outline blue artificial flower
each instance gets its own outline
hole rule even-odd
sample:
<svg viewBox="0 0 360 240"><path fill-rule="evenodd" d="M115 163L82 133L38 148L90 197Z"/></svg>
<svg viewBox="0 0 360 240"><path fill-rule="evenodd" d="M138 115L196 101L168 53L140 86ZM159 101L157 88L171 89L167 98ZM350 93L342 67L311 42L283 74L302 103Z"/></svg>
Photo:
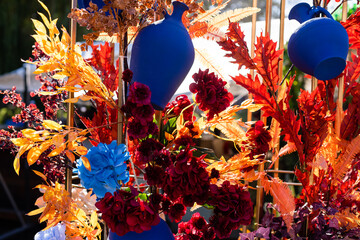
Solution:
<svg viewBox="0 0 360 240"><path fill-rule="evenodd" d="M65 224L62 224L60 223L50 228L49 229L38 232L34 237L34 240L65 240L66 238L65 232L66 228Z"/></svg>
<svg viewBox="0 0 360 240"><path fill-rule="evenodd" d="M130 155L126 148L124 144L117 145L117 141L115 140L108 145L103 143L99 143L98 146L90 148L86 156L85 157L89 160L91 167L91 171L87 170L81 160L79 161L78 166L78 173L81 180L81 184L87 189L92 188L97 197L102 198L105 194L107 192L113 193L122 186L118 183L120 181L124 184L129 181L129 173L127 170L127 166L126 162L130 157Z"/></svg>

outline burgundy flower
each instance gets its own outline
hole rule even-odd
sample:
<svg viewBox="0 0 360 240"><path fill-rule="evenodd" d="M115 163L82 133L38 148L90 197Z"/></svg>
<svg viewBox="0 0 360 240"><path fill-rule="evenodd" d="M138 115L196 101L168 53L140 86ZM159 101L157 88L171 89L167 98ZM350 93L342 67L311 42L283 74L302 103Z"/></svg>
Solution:
<svg viewBox="0 0 360 240"><path fill-rule="evenodd" d="M170 199L174 201L182 196L186 197L187 201L183 201L186 206L192 206L194 202L201 204L205 202L207 198L208 194L209 184L209 176L206 170L206 165L201 158L194 157L188 147L187 148L180 151L180 152L173 161L174 163L170 165L167 169L168 174L164 183L163 189Z"/></svg>
<svg viewBox="0 0 360 240"><path fill-rule="evenodd" d="M206 229L207 227L207 223L205 219L201 216L200 217L200 212L199 214L198 212L193 214L191 219L190 220L190 221L194 227L198 230L202 231Z"/></svg>
<svg viewBox="0 0 360 240"><path fill-rule="evenodd" d="M164 113L166 112L169 114L173 114L177 116L179 116L181 113L183 109L185 109L183 113L184 121L192 121L194 107L193 106L187 107L192 104L186 95L180 95L176 97L175 100L170 103L169 102L165 108Z"/></svg>
<svg viewBox="0 0 360 240"><path fill-rule="evenodd" d="M219 113L223 111L230 106L230 103L233 99L233 95L225 89L226 82L219 78L213 73L209 73L209 69L203 71L199 70L199 72L194 74L193 77L195 83L192 83L189 88L192 93L196 94L196 101L199 105L199 108L204 111L208 111L207 114L208 119L211 120L214 116L214 115Z"/></svg>
<svg viewBox="0 0 360 240"><path fill-rule="evenodd" d="M128 133L129 137L131 140L136 139L142 139L148 136L149 134L149 129L147 125L142 125L141 122L135 119L134 119L130 121L129 120L128 129Z"/></svg>
<svg viewBox="0 0 360 240"><path fill-rule="evenodd" d="M135 82L130 86L128 100L139 105L145 105L150 104L151 97L151 93L150 89L147 85L137 82Z"/></svg>
<svg viewBox="0 0 360 240"><path fill-rule="evenodd" d="M175 139L174 143L176 147L176 149L179 149L180 146L186 146L184 147L191 146L195 146L195 142L194 144L192 137L185 135L183 135L181 136L176 139Z"/></svg>
<svg viewBox="0 0 360 240"><path fill-rule="evenodd" d="M244 144L247 144L248 147L251 151L250 158L252 158L256 155L265 154L269 151L270 147L269 144L271 140L271 136L269 132L264 127L264 123L261 121L257 121L253 127L252 127L246 132L247 140Z"/></svg>
<svg viewBox="0 0 360 240"><path fill-rule="evenodd" d="M158 134L159 130L157 125L153 122L148 122L147 126L148 132L148 134L154 135Z"/></svg>
<svg viewBox="0 0 360 240"><path fill-rule="evenodd" d="M149 138L145 140L141 142L141 143L137 148L135 152L135 156L138 161L144 164L148 163L148 162L153 160L155 155L159 154L160 150L165 146L155 139L151 138Z"/></svg>
<svg viewBox="0 0 360 240"><path fill-rule="evenodd" d="M130 82L131 82L133 76L133 72L129 69L127 69L123 71L122 76L122 80L129 83Z"/></svg>
<svg viewBox="0 0 360 240"><path fill-rule="evenodd" d="M163 168L159 166L153 166L149 165L143 170L145 171L144 178L147 182L149 185L161 187L164 182L166 177L165 172Z"/></svg>
<svg viewBox="0 0 360 240"><path fill-rule="evenodd" d="M178 202L178 203L173 204L170 208L170 211L168 213L169 218L173 221L178 222L180 222L182 218L185 214L186 212L186 208L183 204Z"/></svg>
<svg viewBox="0 0 360 240"><path fill-rule="evenodd" d="M210 179L213 178L214 178L218 179L220 176L220 175L219 171L214 168L212 168L211 171L210 175Z"/></svg>
<svg viewBox="0 0 360 240"><path fill-rule="evenodd" d="M195 213L192 217L189 222L185 222L179 223L178 228L178 234L177 234L175 239L204 240L212 240L215 238L215 234L214 230L199 213Z"/></svg>
<svg viewBox="0 0 360 240"><path fill-rule="evenodd" d="M210 223L214 228L215 233L219 238L223 238L228 237L231 233L231 231L240 227L240 225L250 225L253 214L253 205L251 201L249 192L242 187L238 185L231 185L229 181L225 181L220 188L214 184L210 186L210 200L207 204L214 206L214 215L210 219Z"/></svg>
<svg viewBox="0 0 360 240"><path fill-rule="evenodd" d="M152 122L153 120L153 116L155 112L155 111L151 104L149 104L145 105L137 106L131 109L131 113L134 118L140 121L142 125L146 125L147 122Z"/></svg>
<svg viewBox="0 0 360 240"><path fill-rule="evenodd" d="M155 207L149 202L144 201L137 197L139 193L136 189L130 186L130 191L119 190L113 194L106 193L104 198L99 201L95 204L102 214L102 218L108 225L111 230L120 236L122 236L131 231L138 233L145 231L150 230L152 226L159 224L160 220Z"/></svg>

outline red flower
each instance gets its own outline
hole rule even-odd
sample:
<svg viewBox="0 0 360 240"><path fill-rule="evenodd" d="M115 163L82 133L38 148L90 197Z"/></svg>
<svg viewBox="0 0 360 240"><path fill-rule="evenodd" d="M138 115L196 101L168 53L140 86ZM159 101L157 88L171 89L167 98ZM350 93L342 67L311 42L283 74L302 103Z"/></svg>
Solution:
<svg viewBox="0 0 360 240"><path fill-rule="evenodd" d="M140 121L142 125L146 125L147 122L152 122L153 120L153 116L155 112L155 111L151 104L149 104L145 105L137 106L131 109L131 113L134 118Z"/></svg>
<svg viewBox="0 0 360 240"><path fill-rule="evenodd" d="M176 203L171 206L170 207L170 211L169 209L168 215L170 219L171 220L176 222L180 222L182 218L185 214L186 212L186 208L183 204L178 202L179 203Z"/></svg>
<svg viewBox="0 0 360 240"><path fill-rule="evenodd" d="M147 125L143 126L141 122L135 119L131 120L133 121L129 121L128 128L128 133L130 140L137 139L142 139L148 136L149 134L149 129Z"/></svg>
<svg viewBox="0 0 360 240"><path fill-rule="evenodd" d="M149 138L145 140L141 142L141 143L137 148L135 152L135 156L138 161L144 164L148 163L148 162L153 160L155 155L157 155L164 146L164 145L155 139L151 138Z"/></svg>
<svg viewBox="0 0 360 240"><path fill-rule="evenodd" d="M184 121L192 121L194 107L193 106L187 107L192 104L186 95L180 95L176 97L175 100L170 103L168 103L164 110L164 114L166 111L168 114L172 114L172 113L178 116L181 114L182 110L186 108L183 113Z"/></svg>
<svg viewBox="0 0 360 240"><path fill-rule="evenodd" d="M231 233L231 231L236 229L240 227L240 225L250 225L253 214L253 205L251 201L249 192L244 190L244 188L237 185L231 185L229 181L225 181L220 188L216 185L210 185L211 199L208 203L210 205L215 206L214 215L210 219L210 223L214 228L216 234L219 238L223 238L228 237Z"/></svg>
<svg viewBox="0 0 360 240"><path fill-rule="evenodd" d="M230 103L233 99L233 95L224 88L226 82L219 78L213 73L209 73L209 69L208 69L204 71L199 70L199 72L194 74L193 78L195 82L190 85L190 91L195 94L196 92L196 101L199 105L199 108L204 111L208 111L207 116L210 121L215 115L223 111L230 106Z"/></svg>
<svg viewBox="0 0 360 240"><path fill-rule="evenodd" d="M270 147L269 144L271 140L271 136L269 132L264 127L264 123L261 121L257 121L254 127L252 127L246 132L247 140L244 144L248 144L247 145L251 151L250 157L252 158L256 155L265 154L269 151Z"/></svg>
<svg viewBox="0 0 360 240"><path fill-rule="evenodd" d="M129 92L128 101L130 101L139 105L145 105L150 104L151 97L151 93L150 88L146 85L138 82L134 82L130 87Z"/></svg>
<svg viewBox="0 0 360 240"><path fill-rule="evenodd" d="M138 233L145 231L150 230L152 226L159 224L160 220L155 207L150 203L144 201L137 197L139 192L130 185L130 192L122 190L119 190L113 194L106 193L104 198L99 201L95 204L102 214L102 217L108 225L111 230L120 236L122 236L131 231Z"/></svg>
<svg viewBox="0 0 360 240"><path fill-rule="evenodd" d="M131 82L133 76L133 72L129 69L127 69L123 71L122 76L122 80L129 83L130 82Z"/></svg>
<svg viewBox="0 0 360 240"><path fill-rule="evenodd" d="M180 197L187 199L183 203L187 206L192 206L194 202L201 204L205 202L208 196L209 182L209 176L206 170L206 165L201 158L194 157L188 147L180 151L173 161L174 163L170 165L167 169L168 174L164 183L163 189L170 199L174 201Z"/></svg>

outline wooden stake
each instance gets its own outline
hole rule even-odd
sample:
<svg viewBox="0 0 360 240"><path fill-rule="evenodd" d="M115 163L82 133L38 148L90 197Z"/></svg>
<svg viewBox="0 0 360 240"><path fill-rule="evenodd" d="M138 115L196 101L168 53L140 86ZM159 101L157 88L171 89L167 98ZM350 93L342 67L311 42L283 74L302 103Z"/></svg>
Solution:
<svg viewBox="0 0 360 240"><path fill-rule="evenodd" d="M71 198L72 192L72 168L71 166L72 162L68 159L66 159L66 177L65 175L66 181L65 188L69 193ZM76 29L77 31L76 23L75 19L71 18L70 23L71 48L74 49L74 47L76 43ZM68 108L67 123L70 128L74 126L74 104L72 103L68 103ZM71 0L71 9L73 9L77 7L77 0ZM74 93L72 92L68 92L69 98L74 98Z"/></svg>
<svg viewBox="0 0 360 240"><path fill-rule="evenodd" d="M341 131L341 121L342 123L344 113L343 108L344 90L344 76L342 76L339 80L338 96L337 103L337 114L341 115L340 116L336 118L335 124L335 128L336 136L339 137L340 137ZM344 1L343 3L342 16L342 21L346 21L347 17L347 11L348 5L347 1Z"/></svg>
<svg viewBox="0 0 360 240"><path fill-rule="evenodd" d="M252 15L252 26L251 39L250 54L251 58L254 58L255 45L256 33L256 21L257 15L256 13ZM247 121L250 122L252 121L252 112L248 110L247 113ZM253 79L255 74L255 73L253 69L252 70L251 68L250 73ZM253 0L253 7L256 8L257 6L257 0ZM252 99L252 95L250 92L248 98L251 99Z"/></svg>
<svg viewBox="0 0 360 240"><path fill-rule="evenodd" d="M263 209L263 203L264 193L263 188L261 184L259 179L257 183L256 203L255 222L256 226L254 227L257 229L260 222L260 220L263 214L262 207ZM272 0L266 0L266 11L265 28L265 32L270 35L271 24L272 6ZM259 172L263 172L264 170L264 164L259 165ZM261 116L261 120L264 122L265 126L268 118Z"/></svg>

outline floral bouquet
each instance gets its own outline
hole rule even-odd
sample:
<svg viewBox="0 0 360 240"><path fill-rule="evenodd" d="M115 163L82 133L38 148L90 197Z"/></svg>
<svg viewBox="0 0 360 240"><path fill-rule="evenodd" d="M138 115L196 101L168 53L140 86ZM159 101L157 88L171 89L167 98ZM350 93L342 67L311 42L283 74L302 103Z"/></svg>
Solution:
<svg viewBox="0 0 360 240"><path fill-rule="evenodd" d="M34 20L36 42L30 62L37 66L36 73L43 86L31 96L39 96L45 108L44 114L33 104L26 106L14 89L2 92L4 102L14 104L22 110L13 121L26 123L28 128L18 131L13 128L0 131L2 147L15 153L14 170L19 174L21 161L42 166L44 172L34 171L45 183L37 186L44 195L35 202L39 208L28 214L33 215L41 214L39 221L47 223L47 227L36 235L35 239L99 239L106 226L119 237L131 233L141 234L155 228L165 215L171 221L180 222L175 239L200 239L207 240L228 238L233 230L252 223L254 212L249 183L257 181L259 187L272 196L274 204L269 204L261 222L257 223L253 232L245 232L238 235L242 239L253 239L257 237L268 239L357 239L360 229L358 192L360 183L358 173L360 148L358 115L359 87L359 51L355 51L344 72L339 78L320 83L312 92L302 91L297 100L297 113L290 106L290 91L296 77L280 79L278 67L283 55L268 35L258 37L255 46L255 57L250 54L238 21L258 9L240 9L224 14L218 14L228 2L212 1L216 8L206 11L198 1L186 0L189 10L183 17L184 24L192 38L201 37L216 41L237 66L253 70L255 74L232 76L232 80L249 91L253 97L238 105L232 105L234 97L226 88L226 84L210 60L202 59L212 68L199 71L193 75L194 82L188 87L194 95L192 103L185 94L178 96L161 111L155 111L151 103L151 90L147 85L132 81L133 72L126 68L121 55L117 65L113 57L113 47L107 43L98 47L91 44L99 37L111 42L116 40L125 43L120 53L124 53L128 42L139 29L160 18L171 9L169 1L105 1L102 8L91 2L86 9L74 9L69 16L94 31L85 37L86 43L83 47L92 47L92 58L84 59L81 55L81 47L72 43L70 36L64 28L59 31L46 6L40 2L48 14L39 13L42 21ZM270 176L273 164L292 152L297 152L298 165L294 166L297 179L302 185L301 193L295 197L288 185L276 176ZM90 119L76 112L84 127L64 125L57 119L57 112L65 108L64 103L73 104L80 100L92 104L96 111ZM198 141L205 133L232 143L237 153L227 159L223 156L219 158L210 150L199 147ZM356 11L343 25L349 34L351 47L357 50L360 45L358 37L360 12ZM195 212L189 222L181 222L188 208L196 209L199 205L213 211L209 220ZM344 100L348 104L346 110L336 105L334 97L335 90L340 78L344 79ZM236 114L242 110L253 112L260 110L264 121L244 122ZM65 171L73 170L81 182L71 190L72 178ZM219 28L228 24L228 31L224 34ZM257 213L261 205L257 202ZM285 144L280 144L280 137Z"/></svg>

